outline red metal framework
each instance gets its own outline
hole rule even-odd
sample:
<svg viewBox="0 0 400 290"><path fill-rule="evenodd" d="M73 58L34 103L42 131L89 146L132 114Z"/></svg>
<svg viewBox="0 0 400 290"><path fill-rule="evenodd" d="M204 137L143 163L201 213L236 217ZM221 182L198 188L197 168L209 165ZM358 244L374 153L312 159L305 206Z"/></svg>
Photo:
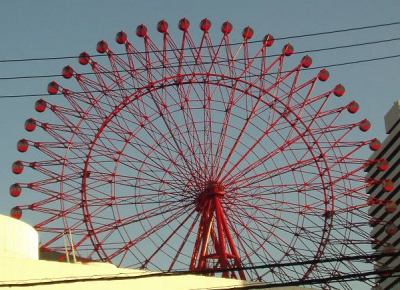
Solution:
<svg viewBox="0 0 400 290"><path fill-rule="evenodd" d="M201 217L190 265L190 270L195 271L205 272L209 269L209 265L217 264L222 269L243 268L239 254L227 223L227 218L224 213L224 209L221 201L225 194L223 185L212 180L198 196L196 201L197 205L196 209L201 213ZM243 270L238 270L237 274L232 270L231 277L239 278L245 280L245 275ZM229 277L229 272L222 272L223 277Z"/></svg>
<svg viewBox="0 0 400 290"><path fill-rule="evenodd" d="M18 143L19 152L35 149L36 162L18 161L13 164L13 173L34 170L35 181L15 183L10 189L11 196L19 196L25 187L23 196L28 202L13 209L13 216L21 217L22 211L29 210L38 221L35 227L46 237L41 248L59 251L64 251L63 235L70 232L74 238L76 250L81 257L110 261L118 265L165 270L189 269L195 272L222 270L222 276L265 281L282 281L321 277L361 271L357 264L340 261L319 266L318 261L323 258L363 253L369 249L365 188L368 184L362 175L366 160L361 157L364 146L377 150L379 142L359 137L372 126L368 121L352 117L359 107L355 101L343 100L345 89L341 84L325 89L329 74L324 68L315 75L307 70L313 62L309 56L303 56L298 64L292 61L293 45L287 44L272 58L266 53L274 49L274 38L267 34L261 44L251 42L254 32L249 26L244 29L241 43L232 44L230 40L232 25L228 22L222 23L222 39L214 43L210 35L211 22L205 18L200 25L202 34L198 42L189 33L190 21L183 19L178 24L183 36L176 42L170 34L167 22L159 21L157 28L163 39L159 45L150 38L146 26L140 25L136 30L138 45L129 41L125 32L117 32L116 41L126 49L116 54L104 40L97 44L98 55L93 57L85 52L80 55L81 72L67 65L62 72L66 84L51 82L47 90L53 97L36 101L35 110L47 117L46 123L35 118L26 120L25 129L41 140L22 139ZM316 261L311 264L272 269L253 268L257 265L297 261Z"/></svg>

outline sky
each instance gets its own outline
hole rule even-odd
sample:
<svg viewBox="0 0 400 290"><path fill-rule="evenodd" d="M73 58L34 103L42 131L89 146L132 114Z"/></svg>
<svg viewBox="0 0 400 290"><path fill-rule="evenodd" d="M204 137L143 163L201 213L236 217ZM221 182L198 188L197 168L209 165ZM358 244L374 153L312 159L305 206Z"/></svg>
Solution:
<svg viewBox="0 0 400 290"><path fill-rule="evenodd" d="M269 32L276 37L282 37L400 21L400 2L396 0L390 1L348 1L344 0L328 1L307 0L301 1L262 1L258 0L248 1L229 0L217 1L208 0L196 1L173 0L169 1L106 1L102 0L90 1L2 0L0 6L0 60L67 56L76 55L85 50L94 54L96 43L103 38L112 43L116 32L123 30L133 36L137 25L144 23L148 26L151 36L160 37L155 29L157 22L163 18L169 22L172 34L178 33L176 26L180 18L185 17L191 21L195 32L199 22L206 17L212 21L214 30L218 30L222 22L229 20L234 26L233 38L239 40L241 29L249 25L255 29L254 39L260 39ZM347 89L346 97L357 101L362 107L358 116L366 116L373 125L369 134L382 140L385 136L383 117L396 100L400 99L399 92L400 77L399 71L400 57L386 60L330 68L332 84L341 82ZM14 98L0 98L0 192L2 196L0 204L0 214L8 214L10 208L19 202L8 195L9 185L15 182L15 177L10 170L12 162L23 157L16 149L16 142L27 135L23 128L24 121L28 118L37 115L33 108L34 102L46 93L47 83L53 79L37 78L38 79L0 80L0 95L34 94L38 97ZM295 39L290 40L296 50L306 50L395 38L400 37L400 25L380 28ZM337 50L311 53L315 66L400 54L400 40L380 44ZM76 62L76 60L47 61L0 63L0 78L27 75L58 74L65 65Z"/></svg>

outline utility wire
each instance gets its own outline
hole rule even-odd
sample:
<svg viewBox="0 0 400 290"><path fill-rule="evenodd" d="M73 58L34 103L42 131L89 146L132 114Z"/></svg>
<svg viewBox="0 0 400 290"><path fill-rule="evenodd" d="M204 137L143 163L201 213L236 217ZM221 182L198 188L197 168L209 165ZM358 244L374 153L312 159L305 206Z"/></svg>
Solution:
<svg viewBox="0 0 400 290"><path fill-rule="evenodd" d="M341 49L357 47L391 42L400 40L400 36L395 38L392 38L374 41L358 43L329 47L305 50L295 52L292 54L299 54L312 53L326 51ZM15 80L26 79L47 78L51 78L63 76L60 74L48 74L46 75L30 75L18 76L0 77L0 81L3 80ZM190 63L181 64L178 66L185 67L195 65L195 63L190 62ZM169 68L178 67L177 63L172 63L168 66ZM94 75L94 72L89 72L87 73L80 73L80 75ZM266 57L270 58L279 56L281 54L273 54ZM243 58L239 58L235 61L243 61ZM251 59L258 59L263 57L255 57ZM220 61L217 63L223 63L228 61ZM160 67L153 67L153 69L162 68ZM203 62L200 64L208 64L207 62ZM119 73L124 73L120 69Z"/></svg>
<svg viewBox="0 0 400 290"><path fill-rule="evenodd" d="M392 253L375 253L367 256L363 255L357 256L344 256L340 258L333 258L321 259L318 261L314 260L298 262L269 264L252 267L235 268L220 270L210 270L194 272L192 271L183 271L167 272L151 273L140 275L135 274L131 275L125 273L121 273L108 275L76 276L63 277L60 279L54 279L14 280L11 282L0 283L0 287L29 287L41 285L51 285L63 283L89 282L98 281L129 280L159 277L163 277L178 276L192 274L207 274L259 268L272 268L293 266L320 263L328 263L334 261L349 261L380 258L388 256L398 256L398 251ZM387 274L396 273L399 271L399 267L387 269L340 275L336 276L312 279L303 279L292 281L269 284L260 282L256 285L248 286L250 285L238 286L234 288L220 288L224 289L246 289L255 289L276 287L289 286L309 285L333 282L339 282L348 279L365 278L366 276L377 275L383 273Z"/></svg>
<svg viewBox="0 0 400 290"><path fill-rule="evenodd" d="M371 271L353 274L346 274L335 276L321 278L309 279L293 281L273 283L264 283L249 285L238 286L228 287L215 287L211 289L216 290L235 290L237 289L244 290L265 289L269 288L284 287L297 286L314 285L325 284L356 281L364 282L368 280L376 279L378 274L388 275L393 278L400 278L400 271L399 267L388 270L382 271Z"/></svg>
<svg viewBox="0 0 400 290"><path fill-rule="evenodd" d="M400 54L396 54L394 55L384 56L380 57L364 59L352 61L338 63L323 65L309 68L301 69L304 70L314 70L323 68L336 67L351 65L371 62L391 59L398 58L400 57ZM33 97L42 96L44 97L49 96L53 96L62 95L61 93L52 95L47 93L36 93L34 94L26 94L4 95L0 95L0 99L19 98ZM85 92L86 91L74 92L75 93L89 93L104 92L100 90L90 90ZM132 87L128 88L123 89L128 90L143 89L143 87ZM121 89L117 88L119 89L111 89L108 91L121 91Z"/></svg>
<svg viewBox="0 0 400 290"><path fill-rule="evenodd" d="M346 32L363 30L368 29L383 27L391 26L400 24L400 21L396 21L394 22L384 23L375 25L371 25L355 27L342 29L333 30L322 32L313 33L298 35L289 36L277 38L275 39L279 40L284 40L296 38L302 38L307 37L324 35L331 34ZM257 42L261 42L263 41L259 41Z"/></svg>
<svg viewBox="0 0 400 290"><path fill-rule="evenodd" d="M284 40L317 36L333 34L346 32L363 30L377 28L392 26L399 25L400 21L396 21L394 22L384 23L380 24L363 26L348 28L320 32L303 34L288 36L274 38L277 40ZM60 56L58 57L50 57L30 58L10 59L6 59L0 60L0 63L27 62L34 61L59 60L70 59L75 59L79 56ZM255 40L253 41L248 41L248 43L260 43L264 40ZM236 45L241 45L243 42L230 43L231 46ZM93 57L104 56L106 55L102 54L95 54L97 55L92 55ZM183 50L197 49L198 47L192 48L186 48ZM128 53L122 53L117 55L124 55ZM216 47L219 45L213 45L212 47Z"/></svg>
<svg viewBox="0 0 400 290"><path fill-rule="evenodd" d="M338 282L363 281L374 279L380 274L387 275L392 275L389 277L399 277L399 274L393 275L391 274L399 273L399 267L395 268L375 271L371 271L349 274L344 274L336 276L331 276L322 278L306 279L302 279L293 281L273 283L268 283L262 282L244 285L229 287L225 286L211 288L215 290L228 290L239 289L243 290L260 289L279 287L296 286L312 285L332 283ZM179 276L184 275L179 273L150 273L152 274L134 275L121 275L117 276L113 275L105 276L75 277L71 278L65 277L61 279L42 279L46 281L15 281L3 283L0 284L0 288L5 287L31 287L43 285L54 285L61 284L80 283L106 281L136 280L140 279L160 277L166 277Z"/></svg>

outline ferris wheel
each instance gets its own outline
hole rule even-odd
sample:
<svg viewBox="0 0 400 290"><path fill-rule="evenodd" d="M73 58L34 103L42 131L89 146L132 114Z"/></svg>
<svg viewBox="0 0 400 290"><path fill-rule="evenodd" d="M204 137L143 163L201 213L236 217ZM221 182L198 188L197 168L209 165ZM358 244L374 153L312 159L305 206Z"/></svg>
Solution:
<svg viewBox="0 0 400 290"><path fill-rule="evenodd" d="M30 181L19 181L10 187L10 195L21 198L22 204L12 209L12 216L19 218L25 212L38 220L35 228L43 234L42 249L63 252L65 234L72 233L75 250L80 258L108 261L120 266L167 271L186 270L202 273L219 272L221 276L271 282L299 280L360 271L356 264L344 261L319 264L320 259L365 253L368 249L369 232L366 209L367 201L365 190L369 183L364 178L365 159L362 153L366 148L379 149L380 141L364 137L371 126L369 120L357 117L358 103L346 97L344 85L328 83L329 70L310 70L313 60L307 55L299 57L290 43L277 48L273 35L267 34L262 41L253 41L254 30L249 27L243 29L240 42L231 42L232 23L224 22L221 27L221 37L213 41L210 21L205 19L200 22L201 33L196 37L189 32L190 22L183 17L178 24L181 36L175 38L169 33L167 21L158 22L158 41L152 39L145 24L137 26L135 41L130 41L124 31L118 32L115 40L124 50L116 51L105 41L98 42L95 56L83 51L78 58L80 67L65 66L61 72L65 80L53 81L48 85L49 98L37 100L34 109L44 117L27 119L24 127L31 134L17 143L18 152L29 152L36 161L15 161L12 166L13 173L33 175ZM293 263L288 267L263 268L259 265ZM344 281L337 286L348 289ZM314 261L307 264L297 263L303 261Z"/></svg>

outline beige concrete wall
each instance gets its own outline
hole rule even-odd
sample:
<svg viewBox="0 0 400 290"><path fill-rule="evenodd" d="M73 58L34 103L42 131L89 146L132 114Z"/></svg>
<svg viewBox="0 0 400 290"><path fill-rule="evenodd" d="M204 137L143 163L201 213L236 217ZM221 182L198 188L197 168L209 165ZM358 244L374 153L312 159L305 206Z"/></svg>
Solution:
<svg viewBox="0 0 400 290"><path fill-rule="evenodd" d="M118 268L113 265L105 263L69 263L38 260L38 234L32 227L18 220L5 216L0 215L0 285L8 289L60 289L111 290L150 290L157 289L168 290L221 289L235 287L255 285L259 284L239 280L190 275L169 275L141 270ZM296 287L275 288L273 289L288 290L306 289Z"/></svg>
<svg viewBox="0 0 400 290"><path fill-rule="evenodd" d="M0 259L1 270L0 273L0 285L10 284L14 285L10 289L28 288L26 287L18 287L17 284L32 283L38 283L38 285L31 285L29 289L57 289L113 290L111 289L126 290L151 290L155 289L172 290L207 289L220 289L241 286L245 284L249 286L254 284L238 280L190 275L169 276L163 275L157 278L153 275L157 273L140 270L118 268L110 264L102 263L89 263L85 264L77 263L76 264L68 263L45 261L37 261L29 259L7 258L4 257ZM123 277L130 278L119 280L95 280L101 278L112 278L114 277L120 278ZM305 288L291 287L273 288L284 290L296 290ZM75 281L78 279L87 279L87 281ZM66 280L74 281L73 283L64 282Z"/></svg>
<svg viewBox="0 0 400 290"><path fill-rule="evenodd" d="M4 215L0 215L0 257L12 257L21 258L38 259L38 233L34 228L27 224L21 221Z"/></svg>

